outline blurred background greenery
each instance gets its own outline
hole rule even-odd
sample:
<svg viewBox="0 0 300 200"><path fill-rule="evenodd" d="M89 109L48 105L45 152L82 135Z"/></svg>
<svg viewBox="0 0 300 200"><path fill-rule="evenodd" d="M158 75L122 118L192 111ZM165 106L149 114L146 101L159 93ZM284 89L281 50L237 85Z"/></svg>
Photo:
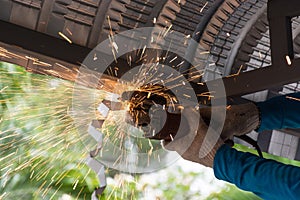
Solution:
<svg viewBox="0 0 300 200"><path fill-rule="evenodd" d="M21 199L25 200L56 199L62 200L85 199L90 199L92 193L99 183L95 174L84 163L87 151L78 138L78 133L69 112L72 99L72 83L56 78L28 73L23 67L5 63L0 63L0 194L0 199ZM178 162L167 168L151 174L137 175L123 174L107 169L107 177L108 185L104 194L100 199L144 199L167 200L179 199L186 200L190 199L227 200L250 200L261 199L253 194L239 190L235 186L216 180L213 175L212 170L180 159ZM284 162L300 166L300 163L269 155L264 156ZM246 147L239 145L235 148L245 151L250 151Z"/></svg>

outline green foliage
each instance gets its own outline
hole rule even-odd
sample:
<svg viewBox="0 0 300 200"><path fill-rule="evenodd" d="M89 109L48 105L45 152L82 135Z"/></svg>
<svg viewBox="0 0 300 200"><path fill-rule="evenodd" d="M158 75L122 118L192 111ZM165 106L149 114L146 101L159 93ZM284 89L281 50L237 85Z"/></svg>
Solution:
<svg viewBox="0 0 300 200"><path fill-rule="evenodd" d="M287 158L282 157L273 155L263 152L263 157L267 159L270 159L275 160L282 163L290 165L292 165L300 167L300 161L291 160ZM235 144L235 148L240 151L245 152L249 152L253 154L258 155L257 151L253 149L239 144Z"/></svg>
<svg viewBox="0 0 300 200"><path fill-rule="evenodd" d="M204 175L202 174L196 174L192 172L186 172L182 170L182 167L177 167L177 170L173 170L176 172L174 173L168 173L168 179L164 182L158 183L157 187L161 189L162 191L162 195L158 199L165 200L180 199L185 200L192 199L190 198L196 199L200 199L201 195L202 194L198 191L192 191L190 187L197 179L198 177Z"/></svg>
<svg viewBox="0 0 300 200"><path fill-rule="evenodd" d="M73 125L73 121L67 112L71 104L72 87L69 87L70 83L54 78L27 73L24 68L9 64L0 63L0 73L1 77L0 88L0 100L1 104L0 109L0 169L0 198L11 199L57 199L63 195L67 194L80 199L89 198L94 189L98 185L98 181L94 173L86 166L82 162L85 156L84 148L80 142L75 138L78 134L76 129Z"/></svg>
<svg viewBox="0 0 300 200"><path fill-rule="evenodd" d="M129 182L123 182L121 187L116 186L118 185L112 186L113 185L108 186L104 192L104 193L100 198L100 200L114 199L115 200L122 200L126 199L131 200L139 199L143 196L142 195L141 191L137 190L137 183L132 181L127 181Z"/></svg>
<svg viewBox="0 0 300 200"><path fill-rule="evenodd" d="M209 197L206 198L206 200L260 200L262 199L250 192L247 192L240 190L233 185L229 184L221 191L216 193L212 193Z"/></svg>

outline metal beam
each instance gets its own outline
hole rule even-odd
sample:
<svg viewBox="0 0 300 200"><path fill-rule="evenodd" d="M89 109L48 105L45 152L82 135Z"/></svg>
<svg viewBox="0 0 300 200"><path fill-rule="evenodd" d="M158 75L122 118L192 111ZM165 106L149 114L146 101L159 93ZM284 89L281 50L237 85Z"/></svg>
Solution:
<svg viewBox="0 0 300 200"><path fill-rule="evenodd" d="M282 67L278 65L274 65L267 67L223 78L222 80L224 84L227 96L240 96L251 93L267 89L281 86L287 84L291 83L296 82L300 79L300 60L296 58L293 62L291 66L286 67ZM65 66L70 69L74 70L78 69L79 65L78 63L72 64L65 62L65 57L60 58L62 59L56 59L56 57L60 57L58 53L54 58L47 56L47 53L37 53L34 51L30 51L26 50L26 46L22 45L25 49L21 48L17 48L13 45L2 44L0 43L2 47L3 47L15 54L20 55L20 57L16 57L12 56L9 58L2 57L0 59L5 61L14 63L26 67L32 71L36 73L41 72L39 73L45 74L48 68L55 72L56 68L52 68L55 66L55 63L59 63ZM39 68L40 71L36 71L37 68L30 63L25 57L27 55L32 56L39 59L44 62L49 62L53 67L47 67ZM208 91L206 85L200 85L195 83L191 83L197 95ZM75 55L81 54L80 58L84 59L83 56L85 56L85 51L75 52L65 52ZM212 81L209 85L214 85L214 87L222 87L219 81ZM73 46L61 40L59 41L64 43L63 50L67 50L69 47L67 46ZM69 77L75 77L72 75L68 76L64 78L74 82L74 79ZM35 42L37 47L42 45ZM0 33L0 40L3 40L3 36L1 39L1 31ZM42 49L48 52L48 48L46 49ZM54 39L50 41L55 42ZM19 41L22 39L16 39ZM80 60L76 58L75 60ZM79 48L77 51L81 49ZM70 63L74 63L74 61ZM59 72L60 68L57 72ZM1 20L0 23L1 26Z"/></svg>
<svg viewBox="0 0 300 200"><path fill-rule="evenodd" d="M257 140L258 144L263 152L268 152L272 136L272 131L265 131L263 132L259 134L258 133L258 138Z"/></svg>
<svg viewBox="0 0 300 200"><path fill-rule="evenodd" d="M288 84L296 82L300 80L300 59L295 59L290 66L287 67L278 65L276 63L270 66L247 72L242 73L240 74L222 78L222 82L219 81L211 81L206 83L213 86L217 91L217 88L222 87L223 82L225 89L227 97L236 96L240 96L260 91L271 88L278 87ZM207 91L207 85L200 85L196 83L192 85L196 93L200 94Z"/></svg>
<svg viewBox="0 0 300 200"><path fill-rule="evenodd" d="M1 29L0 34L0 42L11 45L19 47L43 55L61 60L70 63L78 65L83 62L87 55L90 53L91 49L81 46L75 44L71 44L64 40L29 29L10 23L0 20L0 25Z"/></svg>
<svg viewBox="0 0 300 200"><path fill-rule="evenodd" d="M26 68L27 71L32 73L50 76L56 77L73 82L91 88L95 88L105 90L109 92L113 91L118 83L118 79L114 77L103 74L90 70L80 70L80 65L71 64L64 61L26 50L21 48L17 48L14 46L6 44L0 42L0 61L12 63Z"/></svg>
<svg viewBox="0 0 300 200"><path fill-rule="evenodd" d="M284 130L280 130L280 131L285 133L291 135L298 137L300 137L300 129L282 129Z"/></svg>
<svg viewBox="0 0 300 200"><path fill-rule="evenodd" d="M291 19L296 16L300 15L300 0L288 0L284 1L280 0L268 0L268 18L270 30L271 48L272 62L281 65L287 65L286 56L289 56L290 59L294 59L293 39L292 30L292 26Z"/></svg>

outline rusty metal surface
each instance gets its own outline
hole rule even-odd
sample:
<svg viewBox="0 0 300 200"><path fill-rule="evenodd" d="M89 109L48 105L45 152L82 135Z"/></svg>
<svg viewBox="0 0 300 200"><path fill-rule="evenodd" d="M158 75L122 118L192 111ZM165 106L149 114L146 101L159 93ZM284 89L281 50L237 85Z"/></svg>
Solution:
<svg viewBox="0 0 300 200"><path fill-rule="evenodd" d="M81 65L75 65L58 59L34 52L29 51L21 48L14 48L16 47L11 45L5 44L0 42L0 60L6 62L13 63L26 68L28 72L44 75L56 77L76 83L87 87L100 89L104 89L108 91L114 91L114 89L118 83L118 79L114 77L92 71L88 70L86 71L84 79L77 78L83 75L80 69ZM105 85L105 88L102 86Z"/></svg>

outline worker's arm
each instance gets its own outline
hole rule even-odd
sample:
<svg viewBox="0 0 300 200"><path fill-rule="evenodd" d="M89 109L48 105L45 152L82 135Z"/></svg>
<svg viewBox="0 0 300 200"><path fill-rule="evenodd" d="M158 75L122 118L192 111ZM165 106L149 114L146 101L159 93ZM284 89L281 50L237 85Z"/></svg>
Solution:
<svg viewBox="0 0 300 200"><path fill-rule="evenodd" d="M255 103L249 103L237 105L234 105L227 107L226 118L223 130L221 135L224 140L232 138L234 135L238 136L246 134L254 130L261 132L267 130L277 130L287 128L300 128L300 92L276 97L275 97L263 102ZM210 109L207 110L203 109L201 111L201 116L204 118L210 118Z"/></svg>
<svg viewBox="0 0 300 200"><path fill-rule="evenodd" d="M269 130L289 128L300 128L300 92L298 93L290 94L273 98L269 100L262 102L257 103L260 113L260 119L261 121L259 129L256 131L261 132L265 130Z"/></svg>
<svg viewBox="0 0 300 200"><path fill-rule="evenodd" d="M283 164L272 160L264 159L249 153L240 152L224 144L217 152L214 159L214 163L213 167L215 175L217 178L234 184L241 189L250 191L267 200L272 199L280 199L284 200L287 199L291 200L300 198L300 168L293 166Z"/></svg>
<svg viewBox="0 0 300 200"><path fill-rule="evenodd" d="M217 152L214 161L213 167L215 175L217 178L234 184L241 189L253 192L264 199L299 199L300 195L300 168L280 163L273 160L264 159L252 154L238 151L225 145L223 145ZM257 107L259 111L260 125L257 131L261 132L267 130L290 128L300 128L300 119L299 115L300 111L300 92L292 94L276 97L266 101L257 103ZM253 112L254 108L249 107L249 111Z"/></svg>

